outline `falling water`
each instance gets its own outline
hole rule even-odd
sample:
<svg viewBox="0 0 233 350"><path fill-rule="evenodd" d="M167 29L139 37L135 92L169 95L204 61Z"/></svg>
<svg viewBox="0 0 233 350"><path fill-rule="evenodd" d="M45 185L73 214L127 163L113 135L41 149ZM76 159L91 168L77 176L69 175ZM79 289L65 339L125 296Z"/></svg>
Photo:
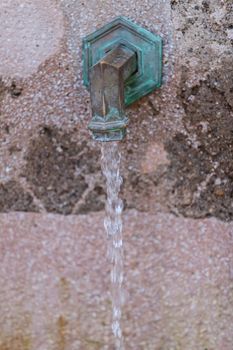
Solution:
<svg viewBox="0 0 233 350"><path fill-rule="evenodd" d="M104 222L105 229L107 234L108 244L107 256L111 264L111 287L112 309L112 328L115 338L115 344L116 350L124 350L124 343L121 326L122 305L123 299L123 292L122 288L123 278L123 250L122 227L122 218L123 202L119 197L119 193L122 182L122 178L120 175L120 162L121 156L119 151L117 142L111 142L109 143L103 143L101 147L102 156L101 159L101 165L103 173L106 177L107 189L106 214Z"/></svg>

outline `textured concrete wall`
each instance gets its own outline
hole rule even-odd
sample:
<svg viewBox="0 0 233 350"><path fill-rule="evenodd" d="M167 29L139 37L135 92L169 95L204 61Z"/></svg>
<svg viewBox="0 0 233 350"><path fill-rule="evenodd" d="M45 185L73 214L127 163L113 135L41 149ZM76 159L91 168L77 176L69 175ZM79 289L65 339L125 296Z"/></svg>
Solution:
<svg viewBox="0 0 233 350"><path fill-rule="evenodd" d="M104 257L102 223L105 195L105 184L100 169L100 151L92 140L86 128L90 115L90 98L81 81L81 38L119 15L124 15L162 36L164 43L164 82L162 88L134 104L128 111L130 122L128 136L121 144L124 183L121 194L125 203L126 267L130 299L125 307L125 333L128 349L185 350L232 350L233 338L233 262L232 258L233 216L233 27L232 0L162 1L145 0L140 2L59 0L2 0L0 6L0 202L2 278L5 282L0 289L0 350L22 350L110 349L112 342L109 327L110 307L106 291L108 287L108 274ZM62 244L65 238L77 247L66 254ZM100 261L92 282L93 256ZM93 225L100 234L94 236ZM46 276L48 266L53 266Z"/></svg>

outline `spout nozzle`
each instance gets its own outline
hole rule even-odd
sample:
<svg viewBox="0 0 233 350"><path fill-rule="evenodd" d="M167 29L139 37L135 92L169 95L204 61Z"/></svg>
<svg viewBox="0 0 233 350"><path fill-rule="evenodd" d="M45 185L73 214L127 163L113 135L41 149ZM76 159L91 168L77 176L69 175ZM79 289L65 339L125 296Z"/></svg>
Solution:
<svg viewBox="0 0 233 350"><path fill-rule="evenodd" d="M122 129L111 130L105 131L92 131L92 135L94 140L97 141L105 142L114 141L119 141L123 140L126 134L126 128L124 128Z"/></svg>
<svg viewBox="0 0 233 350"><path fill-rule="evenodd" d="M94 66L90 69L90 86L92 110L92 119L89 125L89 129L92 131L94 139L100 141L119 141L123 139L126 134L126 127L128 123L128 119L125 115L125 100L124 96L125 82L128 78L134 74L137 68L137 58L135 52L121 45L112 50Z"/></svg>
<svg viewBox="0 0 233 350"><path fill-rule="evenodd" d="M126 135L126 128L128 124L128 118L126 117L120 119L112 117L107 117L108 121L104 121L101 117L95 116L93 118L88 126L89 130L92 132L93 138L94 140L99 141L107 142L110 141L121 141Z"/></svg>

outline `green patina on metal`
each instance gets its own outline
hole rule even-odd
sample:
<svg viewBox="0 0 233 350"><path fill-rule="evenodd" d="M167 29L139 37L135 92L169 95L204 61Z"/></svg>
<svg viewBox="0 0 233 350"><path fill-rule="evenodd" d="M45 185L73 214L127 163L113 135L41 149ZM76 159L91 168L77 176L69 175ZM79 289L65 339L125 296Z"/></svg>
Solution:
<svg viewBox="0 0 233 350"><path fill-rule="evenodd" d="M141 27L124 17L117 17L116 19L83 39L83 80L85 85L90 89L92 104L93 118L89 126L93 133L95 139L102 141L120 140L124 137L127 123L127 119L124 112L124 108L161 86L162 80L162 39L158 36Z"/></svg>

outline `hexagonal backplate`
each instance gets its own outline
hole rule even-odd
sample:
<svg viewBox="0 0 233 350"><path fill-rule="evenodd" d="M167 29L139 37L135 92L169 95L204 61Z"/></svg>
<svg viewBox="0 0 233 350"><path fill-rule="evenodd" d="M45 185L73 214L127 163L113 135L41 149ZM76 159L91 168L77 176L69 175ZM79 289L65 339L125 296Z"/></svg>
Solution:
<svg viewBox="0 0 233 350"><path fill-rule="evenodd" d="M129 105L157 88L161 86L162 76L162 41L160 37L135 24L126 18L122 17L117 17L116 19L83 39L83 80L85 85L89 88L89 72L90 68L103 58L110 50L121 44L136 52L138 65L138 69L136 73L131 76L125 83L125 106Z"/></svg>

